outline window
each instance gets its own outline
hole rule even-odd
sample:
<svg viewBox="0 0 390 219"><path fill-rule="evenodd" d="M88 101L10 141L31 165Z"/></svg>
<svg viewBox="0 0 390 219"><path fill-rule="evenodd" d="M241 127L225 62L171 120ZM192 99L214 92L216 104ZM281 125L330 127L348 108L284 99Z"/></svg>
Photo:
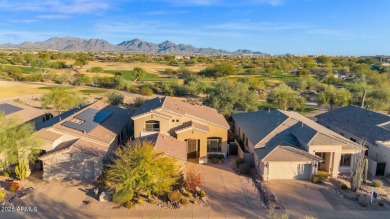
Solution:
<svg viewBox="0 0 390 219"><path fill-rule="evenodd" d="M172 121L173 122L175 122L174 118Z"/></svg>
<svg viewBox="0 0 390 219"><path fill-rule="evenodd" d="M176 121L177 122L179 122L178 118Z"/></svg>
<svg viewBox="0 0 390 219"><path fill-rule="evenodd" d="M351 161L352 155L350 154L342 154L341 157L340 162L340 166L349 166L347 167L351 166Z"/></svg>
<svg viewBox="0 0 390 219"><path fill-rule="evenodd" d="M207 141L207 148L208 152L222 152L221 145L221 138L208 138Z"/></svg>
<svg viewBox="0 0 390 219"><path fill-rule="evenodd" d="M160 129L160 122L155 120L148 120L150 121L146 121L145 124L145 131L159 131Z"/></svg>

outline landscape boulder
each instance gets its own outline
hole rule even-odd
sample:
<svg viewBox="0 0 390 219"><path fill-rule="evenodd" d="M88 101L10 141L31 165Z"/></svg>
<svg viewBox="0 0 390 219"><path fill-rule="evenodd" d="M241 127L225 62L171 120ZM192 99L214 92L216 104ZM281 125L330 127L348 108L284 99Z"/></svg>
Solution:
<svg viewBox="0 0 390 219"><path fill-rule="evenodd" d="M102 192L99 196L99 201L102 202L109 202L110 200L110 193L108 192Z"/></svg>

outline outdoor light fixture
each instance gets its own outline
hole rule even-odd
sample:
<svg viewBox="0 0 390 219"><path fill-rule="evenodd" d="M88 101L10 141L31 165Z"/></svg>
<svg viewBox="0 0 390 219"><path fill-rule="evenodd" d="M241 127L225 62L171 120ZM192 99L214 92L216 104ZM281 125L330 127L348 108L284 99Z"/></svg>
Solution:
<svg viewBox="0 0 390 219"><path fill-rule="evenodd" d="M269 168L267 167L269 167L269 163L267 161L265 164L265 167Z"/></svg>

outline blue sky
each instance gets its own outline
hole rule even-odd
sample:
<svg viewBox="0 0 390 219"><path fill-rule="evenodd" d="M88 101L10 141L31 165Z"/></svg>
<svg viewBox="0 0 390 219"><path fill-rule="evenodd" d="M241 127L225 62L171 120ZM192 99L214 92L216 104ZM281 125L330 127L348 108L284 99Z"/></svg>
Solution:
<svg viewBox="0 0 390 219"><path fill-rule="evenodd" d="M211 47L228 50L249 49L274 54L283 54L287 53L298 54L355 55L365 55L390 54L390 1L386 0L27 0L0 0L0 43L20 43L26 41L42 41L54 36L70 36L86 38L100 38L105 39L112 43L118 43L136 38L156 43L168 40L177 43L191 44L197 47Z"/></svg>

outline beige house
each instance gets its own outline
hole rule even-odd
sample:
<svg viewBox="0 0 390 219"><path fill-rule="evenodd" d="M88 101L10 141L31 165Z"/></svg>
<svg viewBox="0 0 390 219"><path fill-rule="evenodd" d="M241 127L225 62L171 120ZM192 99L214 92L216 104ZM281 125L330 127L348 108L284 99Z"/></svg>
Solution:
<svg viewBox="0 0 390 219"><path fill-rule="evenodd" d="M240 137L247 151L253 153L255 166L258 172L264 180L279 179L308 179L319 170L327 171L333 178L340 173L350 173L355 154L361 149L357 144L303 116L298 113L294 112L278 110L271 110L236 114L232 115L234 122L234 127L235 135Z"/></svg>
<svg viewBox="0 0 390 219"><path fill-rule="evenodd" d="M223 115L219 114L215 109L209 107L191 104L172 97L159 97L147 101L134 113L132 117L134 125L134 137L137 138L157 134L156 136L160 138L164 136L172 142L176 146L162 148L159 150L169 154L176 154L175 157L186 160L190 159L200 163L207 163L207 154L216 153L227 154L227 135L230 127ZM186 146L185 150L182 150L183 142Z"/></svg>
<svg viewBox="0 0 390 219"><path fill-rule="evenodd" d="M94 179L102 173L103 165L108 159L116 147L126 141L131 135L132 131L131 120L130 121L131 113L127 110L101 102L97 102L79 109L73 109L50 120L48 124L40 129L37 133L46 142L42 149L42 154L39 159L42 161L43 175L43 179L84 178Z"/></svg>
<svg viewBox="0 0 390 219"><path fill-rule="evenodd" d="M352 105L339 108L316 116L318 123L359 144L363 144L368 149L366 153L369 163L369 173L373 176L386 176L390 175L390 116L385 114L379 113L355 106Z"/></svg>

